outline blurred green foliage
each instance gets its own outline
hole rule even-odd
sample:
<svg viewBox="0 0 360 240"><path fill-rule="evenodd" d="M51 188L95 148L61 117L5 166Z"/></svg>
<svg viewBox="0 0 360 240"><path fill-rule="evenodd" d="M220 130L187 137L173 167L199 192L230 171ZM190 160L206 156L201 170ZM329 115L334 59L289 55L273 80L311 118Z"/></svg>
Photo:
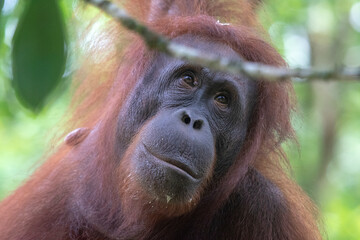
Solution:
<svg viewBox="0 0 360 240"><path fill-rule="evenodd" d="M356 240L360 238L360 96L360 83L346 82L326 84L321 82L313 84L306 83L294 84L298 100L298 110L293 116L293 123L298 135L299 148L296 144L290 143L285 145L296 179L320 207L328 239L345 240ZM273 43L291 66L304 66L331 67L341 64L348 66L360 66L360 0L267 0L264 8L259 11L259 16ZM39 115L34 115L19 104L14 92L11 59L12 39L21 15L24 11L24 3L16 0L5 0L0 17L0 200L9 194L38 166L46 150L50 148L52 135L58 127L58 122L65 110L69 97L67 85L69 81L64 81L47 99L51 101ZM70 38L68 43L69 53L68 60L63 79L69 79L76 63L73 59L79 49L74 48L76 40L87 24L72 24L76 22L90 22L89 9L84 9L74 0L60 0L60 6Z"/></svg>

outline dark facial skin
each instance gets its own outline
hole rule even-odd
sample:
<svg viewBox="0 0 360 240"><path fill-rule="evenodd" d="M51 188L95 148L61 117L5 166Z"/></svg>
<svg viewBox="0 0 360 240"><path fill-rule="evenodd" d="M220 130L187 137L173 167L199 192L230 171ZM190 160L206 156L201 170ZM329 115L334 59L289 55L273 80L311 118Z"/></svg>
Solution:
<svg viewBox="0 0 360 240"><path fill-rule="evenodd" d="M250 100L254 98L256 84L242 76L236 76L219 72L213 72L206 68L169 57L159 53L152 65L137 85L119 116L118 125L118 143L119 152L124 152L133 141L136 145L131 160L133 171L140 186L153 198L168 202L173 201L178 203L191 201L192 197L206 185L209 180L217 179L224 175L239 153L246 134L252 104ZM201 38L187 35L176 38L177 42L208 52L236 59L241 59L231 48L221 43L212 42Z"/></svg>

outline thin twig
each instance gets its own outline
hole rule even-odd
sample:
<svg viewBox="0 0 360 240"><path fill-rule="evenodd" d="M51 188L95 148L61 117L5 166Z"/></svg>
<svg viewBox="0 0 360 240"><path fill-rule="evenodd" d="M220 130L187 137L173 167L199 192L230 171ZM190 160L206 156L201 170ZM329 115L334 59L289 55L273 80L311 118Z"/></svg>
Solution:
<svg viewBox="0 0 360 240"><path fill-rule="evenodd" d="M251 78L261 78L270 81L276 81L291 78L295 81L316 80L320 79L325 80L332 80L336 79L341 80L360 80L360 68L338 68L327 70L320 70L308 68L295 68L291 69L287 68L275 67L258 63L231 60L227 58L218 56L200 51L194 48L188 47L171 41L159 34L152 31L147 27L127 14L125 11L113 3L107 0L83 0L101 9L106 13L121 23L126 28L139 34L143 39L149 48L158 50L164 52L173 57L185 60L189 62L199 64L208 67L213 70L226 72L236 74L243 74Z"/></svg>

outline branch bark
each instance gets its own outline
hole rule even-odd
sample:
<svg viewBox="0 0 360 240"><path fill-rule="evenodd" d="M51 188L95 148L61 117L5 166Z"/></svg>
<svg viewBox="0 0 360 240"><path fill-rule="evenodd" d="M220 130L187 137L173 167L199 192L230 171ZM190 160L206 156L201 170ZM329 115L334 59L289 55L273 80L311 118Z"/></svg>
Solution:
<svg viewBox="0 0 360 240"><path fill-rule="evenodd" d="M139 34L143 39L149 48L163 52L173 57L185 60L189 62L202 65L216 71L221 71L236 74L242 74L252 78L261 78L270 81L279 81L291 78L295 82L300 82L316 80L355 80L360 81L360 68L338 68L323 70L308 68L280 68L262 64L243 61L234 61L224 57L219 57L208 53L202 52L194 48L188 47L171 41L159 34L152 31L143 24L138 21L127 14L127 12L108 0L83 0L86 2L99 8L119 22L126 28Z"/></svg>

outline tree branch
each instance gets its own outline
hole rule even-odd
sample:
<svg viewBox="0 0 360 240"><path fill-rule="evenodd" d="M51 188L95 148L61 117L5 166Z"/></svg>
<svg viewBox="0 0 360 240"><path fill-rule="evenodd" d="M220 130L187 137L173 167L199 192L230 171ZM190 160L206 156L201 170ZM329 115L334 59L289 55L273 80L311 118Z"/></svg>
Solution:
<svg viewBox="0 0 360 240"><path fill-rule="evenodd" d="M251 78L262 78L269 81L275 81L284 80L293 77L293 81L320 80L318 79L327 80L360 80L360 68L338 68L327 70L320 70L308 68L294 68L292 69L275 67L258 63L231 60L227 58L218 56L200 51L196 49L172 42L161 35L152 31L147 27L127 14L125 11L113 3L107 0L83 0L99 8L122 24L126 28L139 34L143 39L149 48L164 52L173 57L185 60L189 62L202 65L216 71L221 71L236 74L243 74Z"/></svg>

